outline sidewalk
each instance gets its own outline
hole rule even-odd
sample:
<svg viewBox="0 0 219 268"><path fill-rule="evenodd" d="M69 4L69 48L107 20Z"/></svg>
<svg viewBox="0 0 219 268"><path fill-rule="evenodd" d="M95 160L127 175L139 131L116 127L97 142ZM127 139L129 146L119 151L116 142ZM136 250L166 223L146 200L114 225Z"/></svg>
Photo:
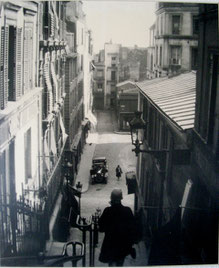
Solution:
<svg viewBox="0 0 219 268"><path fill-rule="evenodd" d="M79 182L83 185L82 189L82 193L86 192L88 190L89 186L90 169L92 165L92 160L93 156L96 146L98 137L98 133L89 133L88 137L86 141L79 166L78 173L76 177L75 184L75 185Z"/></svg>
<svg viewBox="0 0 219 268"><path fill-rule="evenodd" d="M89 188L90 167L92 163L92 159L95 149L98 137L98 133L89 133L83 152L81 156L81 160L79 166L78 173L76 177L75 184L80 181L81 184L83 184L82 191L82 193L86 192ZM62 194L60 193L57 199L51 219L49 224L50 240L47 241L46 246L46 255L54 255L61 254L63 247L64 243L55 241L53 239L53 230L57 217L59 211L61 207L61 204Z"/></svg>

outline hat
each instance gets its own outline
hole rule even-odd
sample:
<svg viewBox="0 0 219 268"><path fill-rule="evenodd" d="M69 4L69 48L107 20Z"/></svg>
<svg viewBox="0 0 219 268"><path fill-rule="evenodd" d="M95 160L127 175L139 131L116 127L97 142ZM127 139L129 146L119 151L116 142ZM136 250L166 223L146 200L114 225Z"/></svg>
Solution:
<svg viewBox="0 0 219 268"><path fill-rule="evenodd" d="M119 200L123 199L122 192L122 190L120 189L114 189L111 193L111 201L121 201Z"/></svg>

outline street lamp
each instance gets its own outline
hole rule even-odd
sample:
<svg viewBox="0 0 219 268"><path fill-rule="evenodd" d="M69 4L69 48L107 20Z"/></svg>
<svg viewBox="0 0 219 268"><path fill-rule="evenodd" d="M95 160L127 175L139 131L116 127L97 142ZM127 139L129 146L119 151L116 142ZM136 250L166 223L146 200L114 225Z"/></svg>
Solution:
<svg viewBox="0 0 219 268"><path fill-rule="evenodd" d="M79 193L78 197L79 199L79 215L81 215L81 195L83 184L79 183L81 182L79 180L77 184L76 183L76 188Z"/></svg>
<svg viewBox="0 0 219 268"><path fill-rule="evenodd" d="M166 152L170 152L167 150L143 150L140 148L143 143L144 135L144 131L146 130L147 124L149 122L145 122L141 117L142 112L140 111L136 111L135 113L135 117L129 122L130 128L132 144L136 147L135 148L131 150L134 151L136 155L137 156L138 156L140 152L153 154L157 156L158 156L162 153Z"/></svg>

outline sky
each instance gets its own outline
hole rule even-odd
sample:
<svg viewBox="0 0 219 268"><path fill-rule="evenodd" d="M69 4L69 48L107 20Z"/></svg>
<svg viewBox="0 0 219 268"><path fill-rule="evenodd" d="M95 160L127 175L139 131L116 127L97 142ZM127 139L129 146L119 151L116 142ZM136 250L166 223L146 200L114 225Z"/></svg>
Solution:
<svg viewBox="0 0 219 268"><path fill-rule="evenodd" d="M118 1L106 0L101 0L97 1L91 0L83 0L83 10L86 15L86 19L88 27L92 32L94 51L94 53L98 53L100 49L104 49L104 43L111 41L116 44L121 44L122 46L133 47L136 45L139 47L147 47L149 44L149 29L155 21L155 2L144 1L116 0Z"/></svg>

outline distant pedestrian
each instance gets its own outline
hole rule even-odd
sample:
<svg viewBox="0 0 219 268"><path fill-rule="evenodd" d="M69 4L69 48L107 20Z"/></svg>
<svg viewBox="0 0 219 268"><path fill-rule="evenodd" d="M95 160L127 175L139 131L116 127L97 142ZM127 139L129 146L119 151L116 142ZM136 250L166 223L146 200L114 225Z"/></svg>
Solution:
<svg viewBox="0 0 219 268"><path fill-rule="evenodd" d="M118 165L116 168L116 176L118 180L119 180L123 172L120 166Z"/></svg>
<svg viewBox="0 0 219 268"><path fill-rule="evenodd" d="M130 254L132 258L136 258L136 251L132 246L134 243L133 236L131 235L132 231L135 227L135 220L132 212L130 208L122 205L121 202L122 198L123 198L121 189L114 189L111 194L111 207L105 208L99 220L99 231L106 233L103 241L99 258L99 261L106 263L110 266L123 266L124 260L126 256Z"/></svg>

